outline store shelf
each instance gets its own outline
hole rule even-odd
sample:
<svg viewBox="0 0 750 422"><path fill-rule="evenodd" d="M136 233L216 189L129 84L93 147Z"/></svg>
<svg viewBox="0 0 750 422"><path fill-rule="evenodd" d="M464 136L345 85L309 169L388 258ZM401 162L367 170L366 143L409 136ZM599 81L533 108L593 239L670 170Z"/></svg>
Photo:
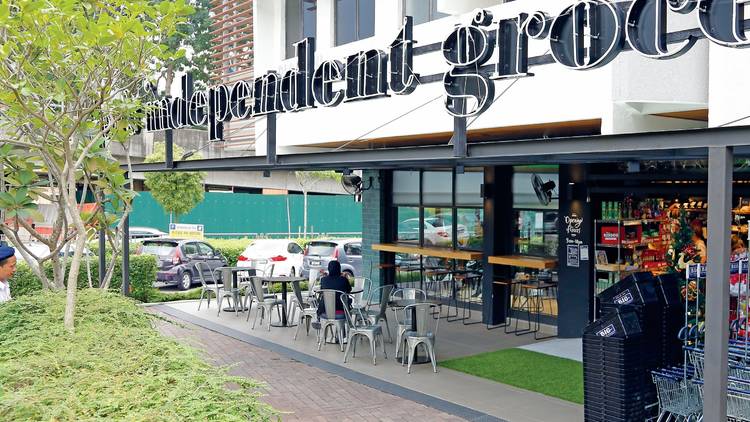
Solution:
<svg viewBox="0 0 750 422"><path fill-rule="evenodd" d="M630 266L623 264L596 264L596 271L607 272L632 272L639 271L639 268L634 266Z"/></svg>
<svg viewBox="0 0 750 422"><path fill-rule="evenodd" d="M596 220L596 224L620 224L624 226L629 226L642 224L653 223L659 223L665 221L661 218L656 219L624 219L620 220L614 219L602 219Z"/></svg>
<svg viewBox="0 0 750 422"><path fill-rule="evenodd" d="M488 257L488 261L490 264L514 266L518 267L538 269L549 269L556 268L558 263L557 259L531 256L517 255L506 255L502 256L492 256Z"/></svg>

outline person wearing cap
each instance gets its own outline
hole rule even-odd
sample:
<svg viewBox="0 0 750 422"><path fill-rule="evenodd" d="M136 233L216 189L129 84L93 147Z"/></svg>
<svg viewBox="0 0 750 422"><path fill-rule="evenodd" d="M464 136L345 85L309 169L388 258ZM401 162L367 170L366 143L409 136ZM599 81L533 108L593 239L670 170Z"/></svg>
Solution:
<svg viewBox="0 0 750 422"><path fill-rule="evenodd" d="M15 249L7 246L0 246L0 303L11 300L11 296L9 282L10 277L12 277L16 270L16 264Z"/></svg>

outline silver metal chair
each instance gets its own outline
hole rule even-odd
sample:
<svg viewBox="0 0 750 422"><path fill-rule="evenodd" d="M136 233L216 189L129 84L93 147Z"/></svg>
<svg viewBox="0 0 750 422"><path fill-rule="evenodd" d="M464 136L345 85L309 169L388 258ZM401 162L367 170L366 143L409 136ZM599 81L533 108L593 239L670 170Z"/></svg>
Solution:
<svg viewBox="0 0 750 422"><path fill-rule="evenodd" d="M207 308L210 308L210 301L212 293L216 297L217 301L221 290L223 290L223 284L218 283L213 272L210 272L212 282L210 284L206 282L203 270L208 265L202 262L197 262L194 266L195 273L198 275L202 288L198 308L199 311L205 296L207 300Z"/></svg>
<svg viewBox="0 0 750 422"><path fill-rule="evenodd" d="M390 331L387 315L388 304L390 299L390 294L394 287L393 285L387 284L372 290L368 302L368 307L364 312L364 316L369 320L372 325L377 325L380 321L384 321L385 326L388 333L389 342L393 340ZM373 298L377 298L378 302L373 304Z"/></svg>
<svg viewBox="0 0 750 422"><path fill-rule="evenodd" d="M261 326L266 316L268 317L268 331L270 331L271 323L271 314L274 307L278 308L280 306L285 306L284 301L274 298L267 298L263 291L263 285L262 278L257 276L253 276L251 286L257 305L255 316L252 327L254 329L258 318L258 314L261 313Z"/></svg>
<svg viewBox="0 0 750 422"><path fill-rule="evenodd" d="M350 311L348 305L349 301L354 301L354 295L348 294L341 294L341 300L343 305L346 318L348 334L348 340L344 357L345 364L351 348L353 358L356 354L356 342L360 339L357 337L366 337L369 341L370 349L373 365L376 365L376 344L378 340L381 342L385 359L387 359L386 347L382 327L378 325L370 325L365 323L365 318L361 314L361 310L354 308Z"/></svg>
<svg viewBox="0 0 750 422"><path fill-rule="evenodd" d="M412 326L411 315L410 313L403 315L403 319L399 317L399 309L394 307L393 311L397 328L397 339L395 349L396 358L398 358L400 351L402 342L406 331L410 330ZM390 296L390 301L402 299L409 299L419 301L423 301L427 299L427 295L425 291L417 288L401 288L393 291Z"/></svg>
<svg viewBox="0 0 750 422"><path fill-rule="evenodd" d="M218 304L217 316L220 316L222 308L223 298L228 297L233 306L237 304L232 303L233 297L233 293L230 288L221 283L218 282L216 276L216 271L211 269L206 262L195 262L195 268L201 281L203 292L202 290L201 298L206 289L211 289L215 293ZM205 282L205 272L211 275L212 286ZM239 310L237 306L234 306L235 314L238 315ZM199 302L199 306L198 310L200 310L200 300Z"/></svg>
<svg viewBox="0 0 750 422"><path fill-rule="evenodd" d="M298 309L300 313L296 330L295 332L294 339L295 341L304 322L306 329L306 335L309 335L310 324L317 319L317 302L313 296L309 300L305 300L302 295L301 287L299 282L293 282L292 287L294 295L291 302L292 308L292 313L290 319L294 319Z"/></svg>
<svg viewBox="0 0 750 422"><path fill-rule="evenodd" d="M372 282L369 278L363 277L355 277L354 285L353 290L361 290L361 292L356 294L351 295L352 304L352 308L361 310L366 309L369 304L367 302L369 299L372 288Z"/></svg>
<svg viewBox="0 0 750 422"><path fill-rule="evenodd" d="M432 314L437 306L436 304L426 303L419 303L407 306L403 310L404 314L414 312L416 320L416 330L408 330L405 334L403 344L405 347L403 356L407 357L406 353L408 353L408 364L407 371L409 374L413 361L413 359L419 345L423 345L427 352L432 363L433 370L436 374L436 362L435 353L436 339L440 318L432 318ZM407 359L402 358L402 366Z"/></svg>
<svg viewBox="0 0 750 422"><path fill-rule="evenodd" d="M328 330L333 329L332 334L338 338L341 351L344 352L343 342L346 326L346 318L336 319L336 299L337 295L345 295L343 291L328 289L322 289L318 291L319 299L323 303L325 312L320 318L320 334L318 337L318 351L325 343Z"/></svg>

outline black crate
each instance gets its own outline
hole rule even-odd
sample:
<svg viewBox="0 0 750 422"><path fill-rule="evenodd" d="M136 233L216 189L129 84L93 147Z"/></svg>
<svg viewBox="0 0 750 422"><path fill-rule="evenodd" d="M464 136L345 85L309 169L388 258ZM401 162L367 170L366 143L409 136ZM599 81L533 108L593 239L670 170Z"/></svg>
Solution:
<svg viewBox="0 0 750 422"><path fill-rule="evenodd" d="M601 306L610 305L645 305L653 303L659 303L659 299L657 295L656 286L653 275L649 272L644 272L640 273L634 273L629 275L605 290L598 295L599 302Z"/></svg>

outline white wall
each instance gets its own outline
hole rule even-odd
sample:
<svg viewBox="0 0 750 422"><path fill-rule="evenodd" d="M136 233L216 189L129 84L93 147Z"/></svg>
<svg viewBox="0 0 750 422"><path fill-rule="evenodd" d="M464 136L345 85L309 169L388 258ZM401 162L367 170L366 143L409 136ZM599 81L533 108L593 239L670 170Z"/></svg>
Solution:
<svg viewBox="0 0 750 422"><path fill-rule="evenodd" d="M700 127L707 126L704 122L654 116L653 114L702 109L711 105L711 122L731 120L732 116L750 115L750 104L745 104L740 97L750 86L750 81L742 80L740 73L750 65L750 53L713 46L704 40L697 43L690 52L677 59L665 60L647 59L631 51L623 53L609 65L596 70L580 71L569 70L558 64L532 66L533 77L495 82L496 95L512 85L500 99L471 124L470 129L477 129L601 118L603 134ZM368 139L452 131L452 119L445 110L442 83L420 85L413 94L341 104L334 108L318 108L298 113L277 114L277 140L280 154L311 150L304 145L329 142L361 142ZM375 47L385 51L401 26L402 12L401 0L377 0L376 5L376 34L372 38L333 48L333 0L319 0L316 62L326 59L343 60L348 54ZM520 0L500 5L500 1L471 0L459 3L464 7L472 6L470 12L415 26L414 35L417 46L442 42L457 22L466 23L472 19L474 8L494 4L490 8L496 19L516 16L520 12L543 10L553 17L570 4L569 0L549 0L544 2ZM280 71L294 67L294 60L283 61L283 11L277 0L256 0L256 75L272 69ZM441 74L448 70L441 51L415 56L415 71L424 75ZM670 31L696 27L695 14L670 16ZM265 154L265 119L260 118L256 126L258 154ZM532 40L530 44L530 56L548 54L549 42ZM263 38L281 41L265 45ZM709 81L712 89L709 102ZM496 63L494 56L489 63Z"/></svg>

